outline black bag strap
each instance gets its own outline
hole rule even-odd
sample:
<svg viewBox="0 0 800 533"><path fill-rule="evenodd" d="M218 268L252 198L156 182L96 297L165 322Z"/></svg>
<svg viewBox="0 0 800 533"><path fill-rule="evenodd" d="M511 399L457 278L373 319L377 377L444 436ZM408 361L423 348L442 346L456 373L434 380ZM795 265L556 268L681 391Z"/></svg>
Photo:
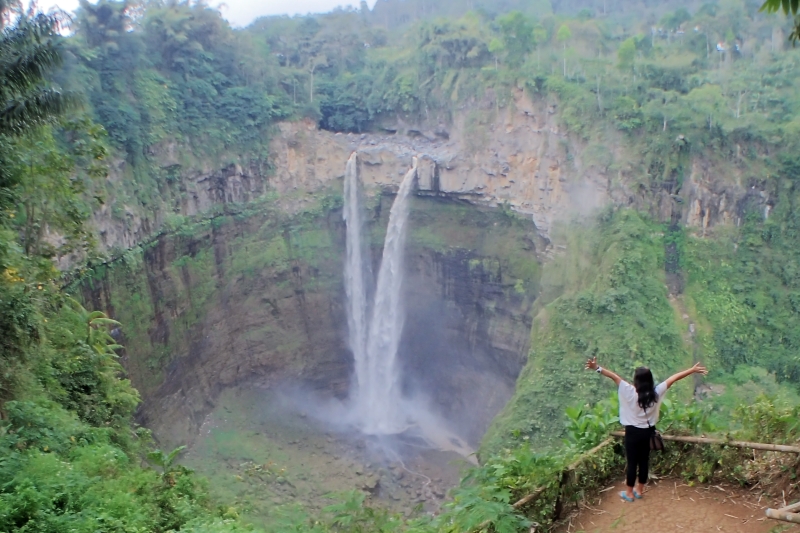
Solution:
<svg viewBox="0 0 800 533"><path fill-rule="evenodd" d="M644 412L645 412L646 420L650 429L653 429L653 427L650 423L649 421L649 417L647 414L647 409L645 408L643 408Z"/></svg>

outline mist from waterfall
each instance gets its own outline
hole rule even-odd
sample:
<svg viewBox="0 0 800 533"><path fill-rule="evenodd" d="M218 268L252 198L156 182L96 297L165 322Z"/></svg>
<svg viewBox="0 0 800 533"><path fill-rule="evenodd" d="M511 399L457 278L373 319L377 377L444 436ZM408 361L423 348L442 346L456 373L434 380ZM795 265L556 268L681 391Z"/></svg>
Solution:
<svg viewBox="0 0 800 533"><path fill-rule="evenodd" d="M357 158L355 152L348 160L345 177L344 214L347 228L345 279L350 347L354 354L356 379L354 400L359 424L363 432L371 434L389 434L401 432L408 426L402 399L400 370L397 364L397 353L404 323L404 310L401 296L404 271L403 260L409 213L409 199L416 177L416 157L412 167L405 175L391 209L371 314L368 321L367 291L369 272L364 256L362 207L358 187Z"/></svg>

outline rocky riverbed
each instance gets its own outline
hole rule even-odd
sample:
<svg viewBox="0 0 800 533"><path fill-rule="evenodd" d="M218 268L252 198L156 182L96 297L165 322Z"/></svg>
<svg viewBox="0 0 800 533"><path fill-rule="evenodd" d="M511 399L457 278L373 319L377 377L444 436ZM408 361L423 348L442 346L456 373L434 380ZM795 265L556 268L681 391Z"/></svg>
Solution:
<svg viewBox="0 0 800 533"><path fill-rule="evenodd" d="M436 512L468 463L466 459L454 453L431 449L411 433L389 439L364 436L320 420L310 405L300 407L289 397L257 387L231 388L221 394L215 407L205 419L198 438L182 459L182 463L209 479L212 498L233 503L254 523L267 524L276 519L284 508L298 504L311 510L319 509L334 502L339 494L354 490L364 491L373 500L398 512Z"/></svg>

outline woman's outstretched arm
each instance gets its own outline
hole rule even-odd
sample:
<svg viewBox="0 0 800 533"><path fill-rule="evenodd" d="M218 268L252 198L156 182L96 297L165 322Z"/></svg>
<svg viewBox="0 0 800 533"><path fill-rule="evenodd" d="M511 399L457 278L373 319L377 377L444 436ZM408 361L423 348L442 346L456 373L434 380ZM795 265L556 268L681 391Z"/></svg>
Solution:
<svg viewBox="0 0 800 533"><path fill-rule="evenodd" d="M698 362L692 367L688 369L673 375L666 380L667 389L669 388L676 382L688 376L693 374L698 373L705 375L708 373L708 370Z"/></svg>
<svg viewBox="0 0 800 533"><path fill-rule="evenodd" d="M596 357L588 359L584 369L592 370L596 370L600 368L600 374L611 379L615 384L619 386L619 383L623 380L617 374L609 370L600 367L599 366L596 361Z"/></svg>

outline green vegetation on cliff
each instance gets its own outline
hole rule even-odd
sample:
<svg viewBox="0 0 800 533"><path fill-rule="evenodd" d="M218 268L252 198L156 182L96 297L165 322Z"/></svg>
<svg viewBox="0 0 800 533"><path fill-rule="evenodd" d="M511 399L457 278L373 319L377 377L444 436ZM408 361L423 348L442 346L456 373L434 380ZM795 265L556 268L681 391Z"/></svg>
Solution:
<svg viewBox="0 0 800 533"><path fill-rule="evenodd" d="M132 417L140 396L125 378L116 352L119 323L100 312L90 312L59 289L60 274L51 263L52 256L79 247L91 248L91 231L84 224L91 214L91 201L86 199L84 185L96 171L95 164L104 154L99 130L86 119L63 122L63 129L53 127L67 108L68 99L45 78L60 58L57 20L40 14L32 16L10 10L11 2L0 5L5 26L0 37L0 82L3 110L0 114L0 337L0 530L10 532L76 531L211 531L224 525L229 532L235 529L223 512L213 512L205 491L188 470L174 463L175 453L166 454L153 448L148 430L133 426ZM62 240L49 238L48 231L60 232ZM143 468L146 461L161 469Z"/></svg>
<svg viewBox="0 0 800 533"><path fill-rule="evenodd" d="M652 367L658 380L697 358L711 367L706 403L716 423L729 428L733 411L741 402L753 402L762 394L772 395L792 404L800 403L798 365L797 252L797 192L792 160L785 159L781 172L766 179L764 187L774 204L762 208L756 192L743 207L741 228L722 228L711 237L701 237L693 231L650 222L628 209L601 217L596 227L569 229L565 239L567 251L546 266L542 281L542 299L546 303L533 324L529 362L519 378L516 394L487 435L482 453L488 454L522 437L542 444L551 443L565 431L558 409L571 403L595 401L607 385L580 371L582 361L596 355L602 364L629 375L635 366L642 364ZM673 254L672 279L665 250ZM689 390L674 393L689 399Z"/></svg>
<svg viewBox="0 0 800 533"><path fill-rule="evenodd" d="M217 11L199 3L148 2L139 8L135 2L103 0L96 5L83 1L74 25L75 35L65 41L70 54L58 79L66 87L85 92L90 115L107 130L115 161L113 185L93 185L93 195L104 199L119 224L134 213L144 219L144 233L155 231L172 213L183 213L191 193L183 182L200 172L237 162L265 175L269 172L268 139L276 120L306 118L331 131L420 131L445 137L455 121L466 121L468 149L481 149L489 133L487 118L513 106L520 91L533 101L546 101L570 137L563 142L565 163L618 176L611 184L645 207L659 194L679 194L697 162L742 183L774 171L769 159L793 148L797 127L797 51L784 49L790 22L758 11L757 2L730 0L717 3L681 2L661 3L576 0L568 2L514 1L487 4L452 1L430 6L423 2L379 2L374 10L337 10L325 15L262 18L245 29L231 29Z"/></svg>
<svg viewBox="0 0 800 533"><path fill-rule="evenodd" d="M751 401L761 391L780 394L797 403L800 378L800 338L797 333L800 322L798 263L798 204L797 169L794 158L785 157L778 173L769 176L765 181L765 189L772 202L763 208L750 197L743 207L743 220L740 229L720 232L712 239L700 239L688 233L681 243L683 263L687 276L686 299L698 322L698 350L702 357L724 371L727 390L723 396L729 408L742 401Z"/></svg>
<svg viewBox="0 0 800 533"><path fill-rule="evenodd" d="M596 357L603 365L629 377L637 366L646 365L652 368L657 379L664 379L680 367L690 365L691 355L684 345L665 287L663 227L647 222L632 210L620 210L603 216L597 226L578 230L589 233L586 240L592 243L585 248L572 249L546 267L557 273L566 272L566 263L575 261L569 254L583 255L588 267L573 272L566 292L544 307L533 323L529 360L518 380L515 395L495 421L484 440L482 454L488 457L512 440L531 440L538 445L555 444L565 432L564 407L583 402L593 403L607 396L608 384L581 369L587 358ZM681 392L674 390L673 395L682 396ZM550 282L546 275L542 283Z"/></svg>
<svg viewBox="0 0 800 533"><path fill-rule="evenodd" d="M800 399L798 392L797 285L797 193L791 160L786 159L781 173L769 177L763 186L774 203L765 208L755 199L762 197L756 192L743 207L741 228L721 228L711 237L701 237L692 230L651 222L632 211L624 209L601 217L596 226L567 229L564 236L555 236L555 242L565 242L566 251L546 266L542 280L542 309L533 324L529 361L518 381L517 392L486 437L483 450L486 454L523 437L545 445L565 433L563 422L556 414L561 407L579 402L593 402L607 385L580 371L581 362L596 355L602 364L628 375L641 363L654 369L657 380L692 362L693 358L704 361L712 369L706 403L715 421L724 427L730 425L733 408L762 394L775 395L795 405ZM689 400L689 389L675 394Z"/></svg>
<svg viewBox="0 0 800 533"><path fill-rule="evenodd" d="M468 475L441 516L409 522L366 504L357 492L314 517L291 511L274 531L466 531L483 525L506 533L551 520L561 497L557 475L574 459L605 436L613 420L613 403L563 409L606 397L595 375L581 372L582 360L592 355L623 373L646 363L661 377L698 356L713 366L710 414L747 438L796 442L797 407L777 406L764 391L792 404L798 402L800 286L797 209L798 53L781 49L788 22L757 14L757 3L732 0L701 5L677 3L655 17L619 2L573 3L559 11L544 2L506 4L495 13L482 9L448 20L423 20L397 32L387 12L341 11L325 16L265 19L244 30L232 30L212 8L193 2L117 2L81 3L73 36L63 39L50 19L10 20L0 42L0 96L4 98L0 124L0 529L6 531L234 531L244 527L232 508L214 508L202 483L131 421L140 399L118 362L119 338L133 351L151 355L126 362L149 395L191 341L189 330L214 325L212 311L227 312L226 282L269 289L232 302L246 311L279 312L274 295L287 294L303 302L317 290L338 290L341 247L335 229L321 224L338 206L338 194L320 194L306 211L279 214L276 199L266 193L254 204L217 207L197 218L183 216L187 192L180 178L206 168L246 162L266 174L269 168L266 140L276 120L305 117L332 131L439 129L439 137L466 107L470 149L481 149L488 134L484 118L513 104L516 91L548 105L568 134L562 145L566 164L602 169L629 207L606 212L595 227L565 229L567 249L540 274L539 264L498 237L520 229L512 218L455 238L417 227L409 243L446 252L448 247L473 245L491 257L469 256L469 267L480 274L508 273L502 289L523 299L542 295L528 359L515 395L483 443L484 465ZM138 209L146 213L140 244L108 266L95 261L85 277L106 290L98 302L115 310L114 317L88 311L63 293L53 258L93 256L95 234L87 223L103 205L121 222ZM749 187L728 226L697 234L678 225L687 215L680 193L696 167L714 168L722 185ZM724 450L699 455L677 446L661 467L703 481L718 475L746 484L762 466ZM680 405L690 392L677 390L663 424L676 432L706 429L705 411ZM259 334L291 362L299 341L261 324L221 342L248 343ZM63 117L68 101L46 77L62 46L68 54L56 81L86 96L84 110ZM620 460L607 448L574 494L595 489L615 472ZM544 497L522 511L511 508L513 500L542 485ZM458 225L463 212L442 208L434 215ZM561 451L538 453L564 436L570 441ZM657 198L669 224L652 222ZM233 383L239 370L230 364L219 376ZM105 182L107 158L118 181ZM150 239L161 226L171 239ZM744 397L754 409L733 409ZM288 321L311 332L316 324Z"/></svg>

